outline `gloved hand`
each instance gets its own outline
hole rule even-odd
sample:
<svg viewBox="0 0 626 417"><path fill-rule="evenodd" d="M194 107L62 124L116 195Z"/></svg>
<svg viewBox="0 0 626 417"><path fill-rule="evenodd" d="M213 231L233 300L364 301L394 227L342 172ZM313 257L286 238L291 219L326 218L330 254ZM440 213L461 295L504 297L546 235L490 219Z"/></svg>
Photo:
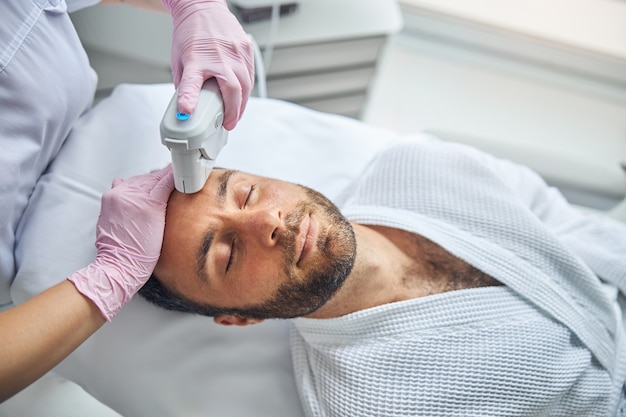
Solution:
<svg viewBox="0 0 626 417"><path fill-rule="evenodd" d="M126 181L116 178L111 189L102 195L101 210L96 229L96 259L91 264L68 277L80 292L94 302L109 322L127 301L128 302L150 277L159 258L164 233L166 208L169 197L175 187L171 163L165 168L148 174L132 177Z"/></svg>
<svg viewBox="0 0 626 417"><path fill-rule="evenodd" d="M228 130L232 130L242 115L254 84L254 50L251 41L236 18L229 9L225 0L162 0L164 5L171 13L174 23L171 63L175 85L178 89L178 110L187 113L193 113L198 99L200 89L205 79L216 77L224 103L224 127Z"/></svg>

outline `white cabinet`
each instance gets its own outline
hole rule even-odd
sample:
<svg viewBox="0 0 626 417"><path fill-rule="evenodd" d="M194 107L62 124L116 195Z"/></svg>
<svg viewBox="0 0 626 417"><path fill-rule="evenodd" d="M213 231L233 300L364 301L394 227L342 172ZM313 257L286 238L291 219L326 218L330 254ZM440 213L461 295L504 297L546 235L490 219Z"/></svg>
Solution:
<svg viewBox="0 0 626 417"><path fill-rule="evenodd" d="M388 37L401 29L402 20L399 8L394 0L302 0L295 12L279 19L267 75L267 94L271 97L290 101L319 110L355 117L359 117L366 100L370 83L375 74L378 59ZM271 41L272 23L268 20L244 25L247 31L252 34L263 52Z"/></svg>

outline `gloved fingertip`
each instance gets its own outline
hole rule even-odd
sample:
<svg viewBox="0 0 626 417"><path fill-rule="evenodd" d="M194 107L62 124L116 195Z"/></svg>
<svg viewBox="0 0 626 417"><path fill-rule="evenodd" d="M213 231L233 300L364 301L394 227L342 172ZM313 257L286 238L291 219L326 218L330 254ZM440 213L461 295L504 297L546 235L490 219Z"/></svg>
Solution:
<svg viewBox="0 0 626 417"><path fill-rule="evenodd" d="M236 120L232 121L226 122L224 122L223 126L226 130L230 131L234 129L236 125Z"/></svg>
<svg viewBox="0 0 626 417"><path fill-rule="evenodd" d="M223 125L225 129L230 131L231 130L235 127L239 119L240 112L236 111L230 111L226 110L225 113L225 117Z"/></svg>
<svg viewBox="0 0 626 417"><path fill-rule="evenodd" d="M224 94L224 90L222 90L224 102L224 121L223 125L226 130L232 130L236 125L240 117L241 96L238 94L234 95L232 94L228 96Z"/></svg>
<svg viewBox="0 0 626 417"><path fill-rule="evenodd" d="M189 114L193 114L195 110L200 93L201 83L189 82L181 82L181 86L178 90L178 107L179 111Z"/></svg>
<svg viewBox="0 0 626 417"><path fill-rule="evenodd" d="M180 96L179 95L178 106L178 110L183 113L192 114L195 110L195 106L196 108L197 101L191 101L186 98L180 98Z"/></svg>
<svg viewBox="0 0 626 417"><path fill-rule="evenodd" d="M161 201L167 201L169 198L175 187L174 177L173 172L172 164L168 164L167 166L158 172L160 177L150 193L151 197Z"/></svg>

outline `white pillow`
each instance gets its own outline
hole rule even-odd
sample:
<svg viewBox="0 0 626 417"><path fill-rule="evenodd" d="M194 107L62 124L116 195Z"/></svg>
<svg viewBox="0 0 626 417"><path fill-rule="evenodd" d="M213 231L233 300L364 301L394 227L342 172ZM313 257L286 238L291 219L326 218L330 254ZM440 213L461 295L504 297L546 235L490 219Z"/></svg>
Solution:
<svg viewBox="0 0 626 417"><path fill-rule="evenodd" d="M58 373L79 384L92 395L124 416L166 417L171 416L248 416L296 417L302 414L294 383L285 321L271 321L243 328L217 326L208 318L166 311L152 306L137 295L111 323L104 326L56 369ZM20 302L64 279L69 274L90 262L95 255L94 238L101 193L109 188L115 175L124 178L162 167L170 161L169 151L160 143L159 124L164 110L174 91L171 84L158 85L120 85L110 96L82 118L49 170L39 181L18 231L16 254L18 273L12 287L13 300ZM230 133L229 142L218 158L218 165L297 182L317 189L333 199L357 176L377 151L399 138L395 133L371 127L352 119L317 112L282 101L252 98L238 127Z"/></svg>

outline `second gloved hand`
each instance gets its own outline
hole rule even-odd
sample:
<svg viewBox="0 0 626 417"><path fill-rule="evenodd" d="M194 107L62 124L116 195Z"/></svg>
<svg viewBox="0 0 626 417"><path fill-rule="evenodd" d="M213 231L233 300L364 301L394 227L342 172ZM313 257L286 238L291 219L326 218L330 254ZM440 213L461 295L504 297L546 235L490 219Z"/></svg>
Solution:
<svg viewBox="0 0 626 417"><path fill-rule="evenodd" d="M117 179L113 182L113 187L102 195L101 210L96 229L96 259L91 264L68 277L80 292L94 302L108 321L127 303L149 278L159 258L164 234L166 206L174 187L172 165L149 174L136 176L124 181Z"/></svg>
<svg viewBox="0 0 626 417"><path fill-rule="evenodd" d="M200 88L205 80L212 77L217 79L225 107L224 127L229 130L233 129L243 113L254 84L254 50L251 41L236 18L229 9L226 0L163 0L163 4L170 10L174 24L171 62L175 85L178 89L178 110L187 113L193 113L198 99Z"/></svg>

